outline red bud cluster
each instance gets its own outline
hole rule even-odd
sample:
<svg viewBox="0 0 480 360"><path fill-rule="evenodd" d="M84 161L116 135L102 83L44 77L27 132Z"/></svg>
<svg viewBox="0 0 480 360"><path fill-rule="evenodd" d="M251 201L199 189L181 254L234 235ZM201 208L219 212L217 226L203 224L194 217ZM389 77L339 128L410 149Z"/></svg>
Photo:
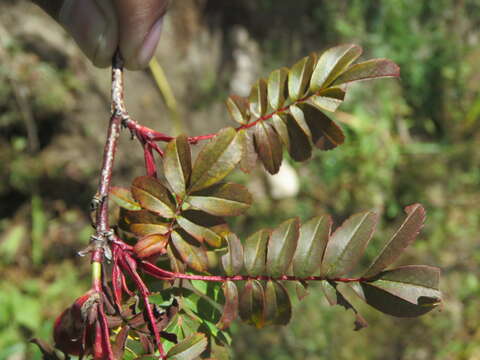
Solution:
<svg viewBox="0 0 480 360"><path fill-rule="evenodd" d="M62 312L55 321L53 335L55 343L55 347L67 354L77 356L81 356L93 353L94 359L98 360L109 359L108 355L109 351L105 347L109 339L103 339L104 335L109 333L102 331L102 323L101 318L104 317L100 294L93 290L91 290L86 293L75 300L73 304Z"/></svg>

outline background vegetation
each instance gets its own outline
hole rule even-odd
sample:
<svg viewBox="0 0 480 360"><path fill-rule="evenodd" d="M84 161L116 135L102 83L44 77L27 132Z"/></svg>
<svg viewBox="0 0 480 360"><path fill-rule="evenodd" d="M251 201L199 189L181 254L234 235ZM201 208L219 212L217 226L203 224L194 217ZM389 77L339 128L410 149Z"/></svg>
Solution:
<svg viewBox="0 0 480 360"><path fill-rule="evenodd" d="M222 103L229 92L241 93L255 78L304 55L343 42L355 42L366 48L365 58L388 57L402 66L401 81L385 80L355 86L337 116L348 136L346 144L329 153L317 152L309 163L293 165L301 185L297 200L272 195L271 183L260 169L247 184L258 201L246 217L235 221L234 227L245 234L299 214L302 220L324 212L333 214L337 223L357 211L373 208L383 215L383 226L375 237L389 236L405 205L421 201L427 209L427 224L418 241L401 260L405 263L422 263L440 266L443 270L444 309L415 320L394 319L360 307L371 326L359 333L353 333L352 316L341 309L329 308L317 288L296 309L291 326L258 331L239 324L233 328L235 359L480 359L480 317L479 312L480 276L480 76L477 69L480 56L480 0L336 0L283 0L184 0L174 2L157 55L176 96L187 133L198 134L219 128L229 120ZM39 353L25 341L34 335L49 340L54 317L89 285L88 262L75 256L75 252L86 245L90 232L87 206L95 190L105 126L108 118L109 71L92 68L61 29L26 1L3 1L0 5L0 273L0 360L39 359ZM134 117L161 130L174 128L150 73L129 73L127 80L127 101ZM140 173L141 151L123 136L115 177L117 185L125 185ZM248 181L239 173L237 181Z"/></svg>

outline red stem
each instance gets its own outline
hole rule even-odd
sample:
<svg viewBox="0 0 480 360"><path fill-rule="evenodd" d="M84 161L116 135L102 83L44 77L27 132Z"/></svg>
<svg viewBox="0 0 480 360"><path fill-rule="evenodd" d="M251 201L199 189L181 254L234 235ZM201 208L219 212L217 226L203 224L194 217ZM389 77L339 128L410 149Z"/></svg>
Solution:
<svg viewBox="0 0 480 360"><path fill-rule="evenodd" d="M369 280L361 277L359 278L329 278L322 276L313 276L302 278L294 276L285 275L276 277L262 275L256 276L244 275L226 276L202 275L179 273L166 271L147 261L142 261L138 263L144 271L152 276L162 280L184 279L193 280L198 280L218 282L235 281L258 280L264 280L266 281L271 280L278 281L282 280L291 281L323 281L330 280L330 281L347 283L352 282L363 282Z"/></svg>
<svg viewBox="0 0 480 360"><path fill-rule="evenodd" d="M123 119L123 125L127 127L131 132L134 135L142 142L151 142L155 141L164 142L170 142L173 138L173 137L145 126L139 124L128 116ZM269 114L263 116L254 121L236 128L237 131L250 128L256 125L258 123L270 119L275 115L286 111L289 107L303 102L307 100L309 96L307 96L277 110ZM188 137L189 144L195 144L201 141L210 139L216 136L216 133Z"/></svg>

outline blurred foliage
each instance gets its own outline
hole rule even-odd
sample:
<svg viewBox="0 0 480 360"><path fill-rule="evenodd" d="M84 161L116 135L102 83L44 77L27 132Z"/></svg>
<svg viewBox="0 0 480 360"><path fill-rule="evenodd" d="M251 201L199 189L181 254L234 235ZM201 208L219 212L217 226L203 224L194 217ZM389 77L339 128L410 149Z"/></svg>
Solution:
<svg viewBox="0 0 480 360"><path fill-rule="evenodd" d="M384 217L376 239L390 235L403 207L414 202L422 202L427 210L427 223L419 239L403 258L404 263L422 262L443 268L444 310L413 320L401 320L380 316L366 307L359 309L369 321L370 327L358 333L353 333L350 314L341 309L329 308L315 288L296 311L288 328L255 331L242 325L235 325L233 335L236 359L277 359L476 359L480 357L480 316L478 310L480 291L480 190L480 76L476 70L480 55L480 2L476 0L438 0L434 2L411 0L301 0L278 3L274 0L251 0L239 1L207 0L203 10L209 28L223 32L225 62L231 61L233 43L228 35L236 25L245 27L261 49L264 72L293 61L311 51L344 42L357 42L367 50L365 58L387 57L398 63L402 70L401 81L384 81L352 88L348 100L336 117L347 134L346 145L327 153L315 152L311 162L295 166L302 183L299 201L272 199L263 193L246 218L236 220L235 225L243 235L298 215L303 221L317 214L333 213L337 224L356 211L374 208ZM88 263L73 256L87 241L89 233L86 205L94 190L91 185L79 185L75 174L66 174L61 165L48 160L46 151L57 136L77 136L65 130L64 119L76 109L76 97L89 95L78 74L83 68L72 63L69 67L44 59L19 39L12 38L2 45L11 62L1 55L0 68L0 251L0 359L38 359L40 355L25 344L32 335L48 339L53 320L62 308L89 286ZM35 120L38 147L32 146L32 133L14 91L25 97ZM229 75L228 68L219 74L217 84L226 89ZM95 173L98 164L91 163L91 173Z"/></svg>

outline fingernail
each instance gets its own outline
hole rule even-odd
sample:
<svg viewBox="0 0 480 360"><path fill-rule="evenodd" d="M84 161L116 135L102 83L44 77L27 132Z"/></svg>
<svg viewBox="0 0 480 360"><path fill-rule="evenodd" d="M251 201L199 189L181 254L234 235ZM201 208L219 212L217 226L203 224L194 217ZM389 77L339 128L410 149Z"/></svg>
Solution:
<svg viewBox="0 0 480 360"><path fill-rule="evenodd" d="M82 50L96 65L103 66L108 65L109 60L107 56L110 37L109 26L106 16L93 0L66 0L59 14L59 21L70 33ZM108 63L104 64L105 60Z"/></svg>
<svg viewBox="0 0 480 360"><path fill-rule="evenodd" d="M139 66L142 68L147 66L150 60L153 56L156 48L159 41L163 26L163 16L158 20L156 21L150 30L144 41L137 58Z"/></svg>

